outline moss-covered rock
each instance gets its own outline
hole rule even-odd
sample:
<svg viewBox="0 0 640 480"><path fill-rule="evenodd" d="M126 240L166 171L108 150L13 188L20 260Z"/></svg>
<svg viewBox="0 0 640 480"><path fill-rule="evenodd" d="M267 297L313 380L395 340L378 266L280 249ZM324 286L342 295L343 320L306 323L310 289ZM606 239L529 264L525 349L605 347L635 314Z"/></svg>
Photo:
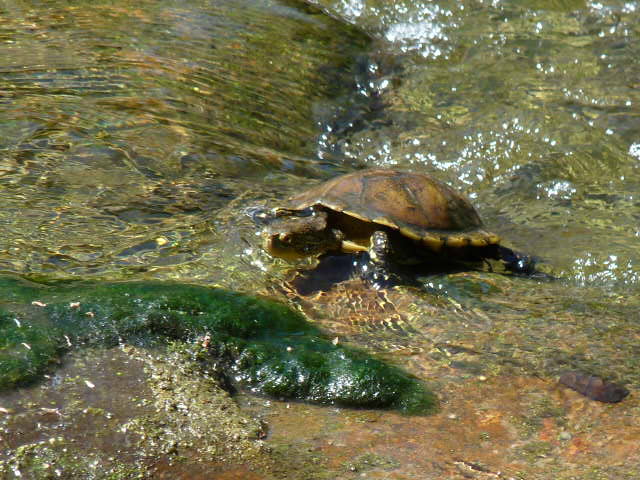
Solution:
<svg viewBox="0 0 640 480"><path fill-rule="evenodd" d="M62 349L62 345L60 341L62 337L60 330L56 327L40 328L26 322L22 322L16 315L6 311L0 310L0 389L21 385L40 377L51 363L55 361Z"/></svg>
<svg viewBox="0 0 640 480"><path fill-rule="evenodd" d="M238 356L233 366L237 377L255 391L281 398L297 398L322 403L334 403L347 406L377 408L396 408L407 413L424 413L433 407L435 398L426 393L422 385L397 368L384 363L362 352L334 345L326 340L316 337L289 337L268 341L248 342Z"/></svg>
<svg viewBox="0 0 640 480"><path fill-rule="evenodd" d="M145 282L49 285L41 287L13 282L18 287L14 304L23 305L31 299L33 312L19 315L6 312L0 317L3 342L0 352L0 383L4 388L36 379L62 350L79 345L115 345L119 343L144 343L166 339L187 340L198 339L208 355L197 354L201 362L219 364L229 374L256 393L285 398L356 407L395 408L407 413L427 413L434 407L435 399L418 380L398 369L357 350L332 343L300 315L279 302L219 289L191 285ZM4 284L8 289L13 283L5 280Z"/></svg>

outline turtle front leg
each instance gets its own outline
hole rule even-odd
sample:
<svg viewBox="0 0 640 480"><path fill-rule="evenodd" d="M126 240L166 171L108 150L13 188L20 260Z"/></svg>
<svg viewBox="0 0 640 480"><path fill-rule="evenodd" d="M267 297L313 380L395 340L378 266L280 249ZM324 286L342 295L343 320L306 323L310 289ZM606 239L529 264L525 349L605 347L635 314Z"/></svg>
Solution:
<svg viewBox="0 0 640 480"><path fill-rule="evenodd" d="M367 252L360 253L354 263L356 269L362 278L369 283L375 288L380 289L403 283L404 279L398 273L393 270L392 249L392 245L386 232L382 231L375 231L370 238L370 246Z"/></svg>

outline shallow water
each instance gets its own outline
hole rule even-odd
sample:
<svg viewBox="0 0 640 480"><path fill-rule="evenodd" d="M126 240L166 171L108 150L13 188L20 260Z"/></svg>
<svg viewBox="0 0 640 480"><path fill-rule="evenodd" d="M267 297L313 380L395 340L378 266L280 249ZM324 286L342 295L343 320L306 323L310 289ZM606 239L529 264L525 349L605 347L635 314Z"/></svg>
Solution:
<svg viewBox="0 0 640 480"><path fill-rule="evenodd" d="M0 58L2 114L0 124L3 238L0 246L2 267L10 271L56 275L125 275L132 270L167 269L172 277L217 245L203 245L215 231L216 211L252 188L260 196L259 181L273 175L312 174L323 167L313 160L317 123L322 117L322 99L343 94L350 85L339 78L346 76L358 48L366 45L366 37L318 14L310 14L285 4L262 2L197 2L185 7L180 1L155 4L47 2L36 7L14 1L4 5Z"/></svg>
<svg viewBox="0 0 640 480"><path fill-rule="evenodd" d="M639 163L637 63L638 6L637 2L440 2L436 5L399 2L351 2L362 6L358 16L350 14L351 21L377 33L381 51L404 52L400 86L381 90L391 127L375 129L375 139L367 130L352 136L344 150L350 156L367 159L370 164L411 166L438 174L474 198L489 226L548 260L559 274L582 286L598 285L624 293L636 293L638 280L638 169ZM325 4L348 16L350 10L343 4Z"/></svg>
<svg viewBox="0 0 640 480"><path fill-rule="evenodd" d="M577 368L639 387L637 340L640 333L640 201L640 91L639 2L521 1L410 2L406 1L317 1L324 12L295 2L248 1L238 2L40 2L5 1L0 7L0 160L0 270L36 278L165 279L219 286L286 299L342 341L351 342L384 356L440 388L454 410L462 408L456 401L486 395L513 401L522 383L544 390L562 370ZM248 206L277 204L278 200L318 181L363 166L394 166L432 173L470 196L489 228L504 237L511 247L543 258L543 268L560 279L549 282L482 272L466 272L422 278L426 291L403 288L374 293L354 282L313 298L292 296L283 280L291 267L262 253L254 227L244 212ZM575 436L583 427L572 403L556 422ZM552 444L546 457L560 458L567 443ZM588 455L578 459L590 468L600 460ZM602 432L611 433L618 426L604 418ZM513 389L503 392L499 382L513 378ZM515 474L496 457L484 460ZM518 433L519 449L534 437ZM489 378L489 386L472 383L478 377ZM398 467L396 475L420 475ZM511 418L527 417L514 406ZM631 397L626 414L638 408ZM293 409L300 415L311 415L302 407ZM403 422L385 416L381 422Z"/></svg>

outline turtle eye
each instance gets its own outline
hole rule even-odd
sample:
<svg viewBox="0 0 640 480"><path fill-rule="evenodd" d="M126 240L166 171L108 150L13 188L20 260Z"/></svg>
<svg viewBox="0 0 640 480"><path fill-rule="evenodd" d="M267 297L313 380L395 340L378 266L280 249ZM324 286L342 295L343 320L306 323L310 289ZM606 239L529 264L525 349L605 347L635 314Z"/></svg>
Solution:
<svg viewBox="0 0 640 480"><path fill-rule="evenodd" d="M291 236L290 234L285 233L279 235L279 240L284 243L289 243Z"/></svg>

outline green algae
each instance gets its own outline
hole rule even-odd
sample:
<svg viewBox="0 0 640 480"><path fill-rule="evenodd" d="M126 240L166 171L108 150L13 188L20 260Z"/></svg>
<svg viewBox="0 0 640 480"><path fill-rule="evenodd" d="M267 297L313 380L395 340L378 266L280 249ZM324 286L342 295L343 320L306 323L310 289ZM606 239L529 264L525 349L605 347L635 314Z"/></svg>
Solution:
<svg viewBox="0 0 640 480"><path fill-rule="evenodd" d="M344 463L345 470L353 472L365 472L372 469L377 468L390 469L399 467L399 462L393 458L379 455L369 452Z"/></svg>
<svg viewBox="0 0 640 480"><path fill-rule="evenodd" d="M41 291L43 287L33 281L28 281L19 277L3 275L0 278L0 290L3 294L0 298L0 306L10 304L16 302L31 302Z"/></svg>
<svg viewBox="0 0 640 480"><path fill-rule="evenodd" d="M423 387L413 379L396 368L358 351L337 347L325 340L314 338L297 339L290 336L286 341L253 343L243 350L236 363L239 378L257 392L284 398L298 398L323 403L334 403L346 406L376 408L396 408L407 413L418 413L429 411L434 405L434 398L425 394Z"/></svg>
<svg viewBox="0 0 640 480"><path fill-rule="evenodd" d="M60 331L54 327L47 329L36 328L32 325L27 324L23 326L21 321L14 315L9 312L0 310L0 389L4 389L18 385L24 384L37 379L45 372L50 364L56 361L61 350L59 343Z"/></svg>
<svg viewBox="0 0 640 480"><path fill-rule="evenodd" d="M149 478L144 467L140 465L127 465L116 462L113 458L105 458L97 452L92 451L88 452L85 447L76 445L62 438L51 437L51 441L25 445L18 448L9 461L0 461L0 473L17 478L50 479L57 478L80 478L88 480L115 480L145 478Z"/></svg>
<svg viewBox="0 0 640 480"><path fill-rule="evenodd" d="M30 302L33 315L5 313L0 324L5 338L0 355L0 385L6 388L37 379L64 350L83 345L112 346L123 343L147 344L168 339L191 341L204 346L208 355L194 354L201 362L223 366L227 375L259 394L353 407L392 408L410 414L428 413L435 408L435 397L417 380L399 369L352 348L332 343L313 325L281 303L225 290L184 284L144 282L82 284L78 283L22 287L12 298ZM10 288L12 281L4 280L5 291Z"/></svg>
<svg viewBox="0 0 640 480"><path fill-rule="evenodd" d="M552 399L548 396L536 393L533 399L525 397L524 401L528 402L526 411L516 424L519 433L522 440L526 440L530 439L539 433L542 428L545 419L553 419L555 424L561 427L567 425L566 410L563 406L554 404Z"/></svg>

